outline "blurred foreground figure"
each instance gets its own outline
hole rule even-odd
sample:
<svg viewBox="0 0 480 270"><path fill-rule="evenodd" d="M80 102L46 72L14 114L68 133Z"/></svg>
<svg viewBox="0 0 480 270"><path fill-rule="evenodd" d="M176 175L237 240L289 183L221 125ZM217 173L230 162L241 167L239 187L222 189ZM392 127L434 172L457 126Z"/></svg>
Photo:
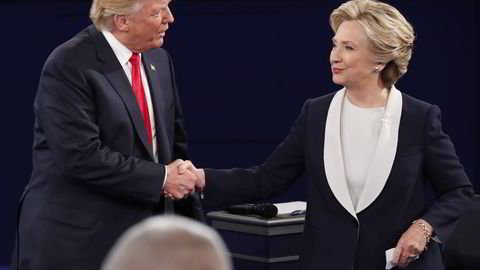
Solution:
<svg viewBox="0 0 480 270"><path fill-rule="evenodd" d="M150 218L134 226L125 232L115 245L107 257L102 270L218 270L228 270L232 269L230 257L224 244L219 235L211 228L203 224L190 219L174 216L161 216Z"/></svg>

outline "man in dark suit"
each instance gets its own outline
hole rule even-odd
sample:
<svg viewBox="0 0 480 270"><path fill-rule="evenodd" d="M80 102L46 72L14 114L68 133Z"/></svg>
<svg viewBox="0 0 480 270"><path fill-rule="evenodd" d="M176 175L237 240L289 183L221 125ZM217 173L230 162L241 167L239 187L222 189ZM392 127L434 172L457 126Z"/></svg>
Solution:
<svg viewBox="0 0 480 270"><path fill-rule="evenodd" d="M119 235L132 225L154 214L170 212L201 219L202 213L198 198L189 195L195 187L196 176L190 173L179 175L177 166L182 159L188 159L182 113L171 60L167 52L160 48L169 25L174 19L168 5L171 0L94 0L89 14L94 24L54 50L44 65L34 106L35 117L33 155L33 172L22 196L19 209L17 234L12 266L20 270L98 269L105 255ZM181 201L168 200L163 195L165 191Z"/></svg>

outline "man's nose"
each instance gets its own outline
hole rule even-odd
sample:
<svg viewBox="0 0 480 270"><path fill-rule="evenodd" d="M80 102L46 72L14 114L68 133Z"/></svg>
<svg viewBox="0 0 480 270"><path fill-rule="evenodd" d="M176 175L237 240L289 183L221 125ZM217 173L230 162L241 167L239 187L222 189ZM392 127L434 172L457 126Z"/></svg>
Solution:
<svg viewBox="0 0 480 270"><path fill-rule="evenodd" d="M167 23L172 23L174 22L174 18L173 14L170 9L171 8L167 8L167 14L166 19Z"/></svg>

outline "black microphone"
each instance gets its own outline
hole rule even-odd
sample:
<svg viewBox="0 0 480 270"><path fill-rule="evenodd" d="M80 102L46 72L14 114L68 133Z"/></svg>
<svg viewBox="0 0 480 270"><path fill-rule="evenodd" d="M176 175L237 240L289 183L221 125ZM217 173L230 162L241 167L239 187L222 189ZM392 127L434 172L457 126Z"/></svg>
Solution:
<svg viewBox="0 0 480 270"><path fill-rule="evenodd" d="M258 215L265 218L271 218L276 216L278 212L278 210L276 206L270 203L263 203L261 204L251 204L237 205L226 207L225 210L229 213L240 215Z"/></svg>

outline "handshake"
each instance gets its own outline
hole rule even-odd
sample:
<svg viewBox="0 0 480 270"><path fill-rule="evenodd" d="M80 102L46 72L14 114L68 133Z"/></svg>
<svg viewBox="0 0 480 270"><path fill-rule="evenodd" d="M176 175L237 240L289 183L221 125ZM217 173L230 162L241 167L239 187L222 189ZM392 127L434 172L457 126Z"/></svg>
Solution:
<svg viewBox="0 0 480 270"><path fill-rule="evenodd" d="M186 198L190 195L195 191L202 191L205 185L205 174L203 169L197 169L189 160L185 161L180 159L178 159L168 165L167 166L167 173L166 182L163 187L164 194L166 198L173 199L181 199Z"/></svg>

